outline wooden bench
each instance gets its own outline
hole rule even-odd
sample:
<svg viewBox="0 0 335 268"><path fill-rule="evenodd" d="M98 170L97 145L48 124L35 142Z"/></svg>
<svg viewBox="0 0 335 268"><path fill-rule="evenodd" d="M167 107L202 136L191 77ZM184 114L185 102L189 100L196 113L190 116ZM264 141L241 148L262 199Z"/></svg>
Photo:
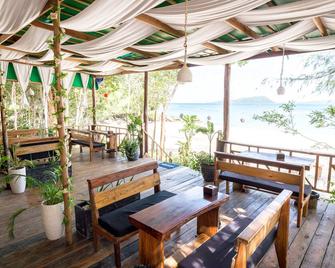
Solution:
<svg viewBox="0 0 335 268"><path fill-rule="evenodd" d="M88 180L88 184L92 211L93 233L94 245L96 252L99 248L99 238L104 237L113 242L114 246L115 261L116 267L121 267L120 243L127 240L139 231L130 223L128 217L130 215L140 211L143 209L158 203L174 195L175 194L165 191L160 191L160 176L157 170L159 164L155 161L149 160L148 162L137 165L121 171L118 171L102 177ZM154 187L154 194L107 213L100 215L98 211L118 201L142 192L150 189ZM140 174L148 171L152 174L142 176L131 181L108 190L101 192L96 191L99 188L120 180Z"/></svg>
<svg viewBox="0 0 335 268"><path fill-rule="evenodd" d="M73 144L74 145L78 145L80 146L80 150L82 153L82 147L88 147L90 152L90 161L92 161L93 157L93 153L101 151L102 155L102 158L104 158L105 143L97 142L94 139L94 133L87 131L72 129L68 129L69 135L70 133L69 152L71 153Z"/></svg>
<svg viewBox="0 0 335 268"><path fill-rule="evenodd" d="M305 167L301 165L291 164L280 161L275 161L255 159L238 155L219 152L215 152L215 167L216 173L215 178L215 182L218 186L219 182L218 179L225 180L226 182L226 192L229 193L230 186L229 183L232 182L239 185L248 187L273 193L280 193L284 188L293 192L292 197L298 201L298 205L297 226L300 227L302 222L302 217L308 215L308 204L312 189L311 185L305 185ZM276 172L273 168L277 168ZM218 170L222 171L218 174Z"/></svg>
<svg viewBox="0 0 335 268"><path fill-rule="evenodd" d="M178 268L195 268L232 267L238 268L255 267L262 259L274 241L279 265L280 268L287 268L287 254L288 246L290 199L292 192L284 189L265 209L254 220L247 217L239 216L230 223L179 263Z"/></svg>

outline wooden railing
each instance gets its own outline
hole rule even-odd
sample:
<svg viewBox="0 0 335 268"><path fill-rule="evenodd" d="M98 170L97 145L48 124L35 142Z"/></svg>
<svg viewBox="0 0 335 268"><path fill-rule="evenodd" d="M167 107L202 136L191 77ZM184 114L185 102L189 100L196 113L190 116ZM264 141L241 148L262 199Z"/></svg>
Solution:
<svg viewBox="0 0 335 268"><path fill-rule="evenodd" d="M128 132L127 128L123 127L119 127L103 124L95 124L97 125L92 125L90 126L90 130L94 130L98 132L112 132L117 135L116 140L117 138L117 145L118 147L126 136L127 136Z"/></svg>
<svg viewBox="0 0 335 268"><path fill-rule="evenodd" d="M279 152L284 153L290 156L305 157L309 158L314 159L314 164L309 172L306 172L307 177L306 178L307 181L315 190L329 193L331 190L332 184L335 183L335 154L291 149L258 145L254 145L250 144L219 140L217 142L217 151L224 151L228 153L238 153L246 151L257 152L262 152L277 153Z"/></svg>
<svg viewBox="0 0 335 268"><path fill-rule="evenodd" d="M142 128L144 136L145 135L147 135L149 141L148 148L148 152L146 153L150 158L161 161L172 162L172 158L171 153L167 153L158 142L155 141L152 136L151 136L143 129Z"/></svg>

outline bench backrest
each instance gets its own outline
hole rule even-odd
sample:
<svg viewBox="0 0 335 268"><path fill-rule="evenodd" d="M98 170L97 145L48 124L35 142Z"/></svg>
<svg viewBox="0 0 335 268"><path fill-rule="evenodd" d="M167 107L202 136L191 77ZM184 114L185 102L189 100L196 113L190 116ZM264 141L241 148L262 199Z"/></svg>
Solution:
<svg viewBox="0 0 335 268"><path fill-rule="evenodd" d="M37 145L32 144L28 146L21 146L23 147L18 146L13 152L15 155L16 156L20 156L30 154L45 152L58 150L59 148L59 143L57 142L52 142L54 143L39 144L35 144Z"/></svg>
<svg viewBox="0 0 335 268"><path fill-rule="evenodd" d="M92 133L88 131L72 129L69 129L70 137L72 139L81 140L87 142L91 142L92 140Z"/></svg>
<svg viewBox="0 0 335 268"><path fill-rule="evenodd" d="M27 137L28 136L32 137L35 136L39 136L41 132L41 130L39 129L20 129L18 130L12 130L8 131L8 137L11 138Z"/></svg>
<svg viewBox="0 0 335 268"><path fill-rule="evenodd" d="M237 173L242 175L259 177L260 178L274 181L288 184L297 185L303 187L304 183L305 175L304 176L305 167L301 165L290 164L280 161L275 161L255 159L238 155L219 152L215 152L215 162L216 170L227 171ZM276 167L280 169L285 169L290 171L290 172L283 172L277 171L270 169L260 168L259 165L262 165L268 167ZM258 166L250 166L250 164L254 164ZM292 174L291 171L296 171Z"/></svg>
<svg viewBox="0 0 335 268"><path fill-rule="evenodd" d="M158 166L157 161L150 161L119 171L114 172L108 175L97 178L87 180L89 189L90 199L94 221L96 223L99 216L98 210L113 203L141 192L154 188L156 192L160 191L160 176L157 170ZM111 183L116 182L129 177L133 177L140 174L148 171L152 171L152 174L146 175L134 179L129 182L122 184L118 186L101 192L97 191L97 187L98 188L105 186Z"/></svg>
<svg viewBox="0 0 335 268"><path fill-rule="evenodd" d="M277 255L280 262L280 267L286 267L288 242L289 225L290 199L292 192L287 190L283 190L270 204L266 209L259 214L240 234L237 239L237 254L232 266L236 268L246 267L248 258L254 253L257 248L278 223L277 233L275 242Z"/></svg>

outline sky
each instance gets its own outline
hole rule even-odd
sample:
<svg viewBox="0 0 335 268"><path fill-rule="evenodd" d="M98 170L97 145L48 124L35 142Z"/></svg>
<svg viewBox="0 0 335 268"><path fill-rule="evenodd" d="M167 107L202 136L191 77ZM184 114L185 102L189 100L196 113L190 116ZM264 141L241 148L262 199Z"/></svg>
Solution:
<svg viewBox="0 0 335 268"><path fill-rule="evenodd" d="M302 88L296 84L289 86L285 86L286 90L284 97L277 95L276 91L279 85L279 81L282 57L271 57L273 58L260 59L247 61L247 64L241 66L237 64L232 64L231 81L231 100L242 98L257 96L264 96L278 103L286 102L293 99L297 102L305 102L320 101L335 102L335 94L330 97L327 93L321 94L317 93L313 93L314 87L312 86ZM221 64L216 66L204 66L191 68L193 79L192 83L184 85L179 85L172 100L173 103L202 103L222 101L223 97L224 68ZM304 63L306 59L310 54L304 54L285 56L284 69L284 76L294 77L304 73ZM266 83L262 83L265 78L269 81Z"/></svg>

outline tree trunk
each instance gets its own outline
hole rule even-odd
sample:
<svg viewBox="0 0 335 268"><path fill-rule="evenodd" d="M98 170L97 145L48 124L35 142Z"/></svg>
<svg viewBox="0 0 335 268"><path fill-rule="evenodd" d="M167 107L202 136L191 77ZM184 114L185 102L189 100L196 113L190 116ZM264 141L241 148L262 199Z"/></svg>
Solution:
<svg viewBox="0 0 335 268"><path fill-rule="evenodd" d="M54 0L53 10L51 15L53 23L54 29L53 50L54 48L54 67L56 82L55 87L55 91L57 114L57 127L59 138L60 162L62 173L61 175L63 187L64 208L65 222L65 229L66 241L68 245L72 244L72 215L70 200L70 194L68 173L67 162L67 144L64 115L64 106L63 95L66 95L62 88L61 59L61 45L60 10L60 0Z"/></svg>
<svg viewBox="0 0 335 268"><path fill-rule="evenodd" d="M5 156L10 157L10 152L8 143L8 139L7 124L5 108L4 91L5 87L2 83L3 80L2 77L3 74L1 69L0 72L0 111L1 119L2 133L2 137L4 153ZM8 164L6 166L8 169Z"/></svg>

